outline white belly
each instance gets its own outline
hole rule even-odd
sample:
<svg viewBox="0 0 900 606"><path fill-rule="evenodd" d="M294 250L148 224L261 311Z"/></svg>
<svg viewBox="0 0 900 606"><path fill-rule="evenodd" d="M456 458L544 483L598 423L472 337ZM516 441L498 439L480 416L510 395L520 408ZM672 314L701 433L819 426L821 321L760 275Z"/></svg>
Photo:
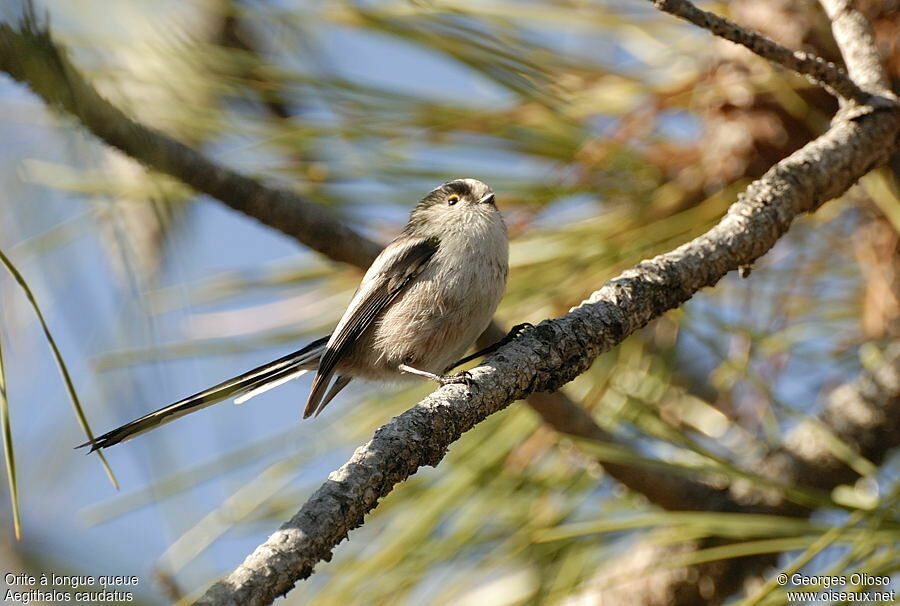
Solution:
<svg viewBox="0 0 900 606"><path fill-rule="evenodd" d="M342 365L355 376L382 379L396 375L399 364L407 364L415 368L440 374L452 363L460 359L487 326L505 292L508 269L508 249L504 226L500 224L474 236L470 233L446 237L426 269L390 306L359 341Z"/></svg>

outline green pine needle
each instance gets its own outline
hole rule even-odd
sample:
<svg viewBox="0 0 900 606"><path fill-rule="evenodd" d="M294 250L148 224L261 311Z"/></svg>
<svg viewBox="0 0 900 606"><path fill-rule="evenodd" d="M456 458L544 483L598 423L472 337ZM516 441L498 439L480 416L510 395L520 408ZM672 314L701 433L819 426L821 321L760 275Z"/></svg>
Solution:
<svg viewBox="0 0 900 606"><path fill-rule="evenodd" d="M0 249L0 261L15 279L22 288L40 323L51 350L57 366L63 379L77 418L88 439L93 442L94 436L83 410L74 385L63 358L33 294L25 279L4 253ZM98 450L97 453L114 488L118 490L119 486L114 474L102 452Z"/></svg>
<svg viewBox="0 0 900 606"><path fill-rule="evenodd" d="M0 429L3 435L3 444L9 488L11 506L14 520L14 527L16 539L21 540L21 520L19 507L14 453L8 403L6 392L6 384L2 350L2 342L0 342Z"/></svg>

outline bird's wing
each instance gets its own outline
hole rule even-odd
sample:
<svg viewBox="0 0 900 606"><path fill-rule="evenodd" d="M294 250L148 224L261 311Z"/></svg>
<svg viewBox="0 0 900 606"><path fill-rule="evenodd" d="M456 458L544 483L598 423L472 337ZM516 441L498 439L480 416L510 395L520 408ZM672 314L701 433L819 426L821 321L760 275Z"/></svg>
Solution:
<svg viewBox="0 0 900 606"><path fill-rule="evenodd" d="M420 275L439 248L440 243L437 238L419 238L401 237L381 253L367 273L360 287L327 344L304 411L304 418L320 411L328 401L322 402L323 395L337 365L362 334L407 287Z"/></svg>

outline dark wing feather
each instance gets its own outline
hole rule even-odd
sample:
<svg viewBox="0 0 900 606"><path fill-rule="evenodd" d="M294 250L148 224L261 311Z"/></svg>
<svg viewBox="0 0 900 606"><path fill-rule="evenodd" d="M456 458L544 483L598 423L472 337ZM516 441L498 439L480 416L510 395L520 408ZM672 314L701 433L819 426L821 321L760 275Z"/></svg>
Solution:
<svg viewBox="0 0 900 606"><path fill-rule="evenodd" d="M384 267L361 288L356 295L364 297L361 301L352 301L347 313L332 336L323 354L304 412L304 418L321 411L328 399L320 406L324 393L337 365L357 340L381 314L422 272L441 244L437 238L413 239L406 243L399 239L381 254L383 255L392 248L404 247L384 261Z"/></svg>

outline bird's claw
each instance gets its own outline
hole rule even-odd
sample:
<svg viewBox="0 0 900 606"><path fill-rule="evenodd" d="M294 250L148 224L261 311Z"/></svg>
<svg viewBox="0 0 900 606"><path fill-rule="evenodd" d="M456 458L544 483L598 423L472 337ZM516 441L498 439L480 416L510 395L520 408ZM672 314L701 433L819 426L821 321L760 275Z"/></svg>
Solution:
<svg viewBox="0 0 900 606"><path fill-rule="evenodd" d="M512 338L516 338L523 335L529 330L534 328L534 325L528 322L524 322L511 327L513 328L509 331L509 335L512 335Z"/></svg>
<svg viewBox="0 0 900 606"><path fill-rule="evenodd" d="M474 385L474 381L471 375L468 371L462 371L453 375L444 376L440 377L441 385L458 384L463 384L467 387L471 387Z"/></svg>

